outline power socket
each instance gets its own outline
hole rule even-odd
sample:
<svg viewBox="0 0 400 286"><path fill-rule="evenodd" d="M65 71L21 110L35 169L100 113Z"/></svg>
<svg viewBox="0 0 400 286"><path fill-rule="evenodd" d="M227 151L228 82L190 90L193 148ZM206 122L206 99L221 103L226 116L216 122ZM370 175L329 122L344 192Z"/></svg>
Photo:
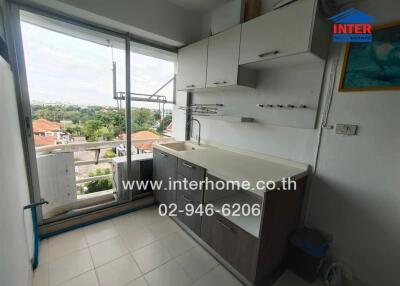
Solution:
<svg viewBox="0 0 400 286"><path fill-rule="evenodd" d="M336 129L335 127L336 133L336 134L349 136L353 136L357 135L358 127L358 125L342 124L336 124Z"/></svg>

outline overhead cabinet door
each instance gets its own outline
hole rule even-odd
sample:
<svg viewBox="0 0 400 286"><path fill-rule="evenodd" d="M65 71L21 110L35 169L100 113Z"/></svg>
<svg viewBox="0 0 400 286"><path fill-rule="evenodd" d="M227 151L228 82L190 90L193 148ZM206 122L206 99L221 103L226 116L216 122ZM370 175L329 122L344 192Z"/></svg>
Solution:
<svg viewBox="0 0 400 286"><path fill-rule="evenodd" d="M236 85L238 78L238 69L239 55L240 35L241 27L239 24L238 26L213 36L209 38L208 54L207 77L207 87L223 86L230 85Z"/></svg>
<svg viewBox="0 0 400 286"><path fill-rule="evenodd" d="M310 44L312 25L315 12L315 0L298 0L298 1L274 11L265 14L250 21L243 24L242 29L239 64L245 64L274 58L308 51L310 48Z"/></svg>
<svg viewBox="0 0 400 286"><path fill-rule="evenodd" d="M205 88L206 82L207 55L208 38L183 48L179 50L178 55L178 64L177 87L178 90L188 90L200 88Z"/></svg>

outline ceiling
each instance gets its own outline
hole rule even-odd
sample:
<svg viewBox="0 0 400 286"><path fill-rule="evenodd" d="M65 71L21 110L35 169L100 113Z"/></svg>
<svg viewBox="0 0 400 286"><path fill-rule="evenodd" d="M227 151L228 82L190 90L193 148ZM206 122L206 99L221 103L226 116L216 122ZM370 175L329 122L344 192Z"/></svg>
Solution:
<svg viewBox="0 0 400 286"><path fill-rule="evenodd" d="M217 7L222 4L227 2L231 0L166 0L169 1L169 2L186 9L197 13L204 13L209 11Z"/></svg>

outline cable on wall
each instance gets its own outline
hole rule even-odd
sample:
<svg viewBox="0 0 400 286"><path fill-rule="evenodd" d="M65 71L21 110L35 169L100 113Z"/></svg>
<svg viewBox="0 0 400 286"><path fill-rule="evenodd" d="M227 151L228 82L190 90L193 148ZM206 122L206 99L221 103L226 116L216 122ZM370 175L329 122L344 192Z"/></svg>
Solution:
<svg viewBox="0 0 400 286"><path fill-rule="evenodd" d="M314 166L313 171L310 177L309 185L308 190L311 191L315 177L317 172L322 138L322 134L325 129L333 129L333 127L328 124L329 115L333 99L335 85L336 85L337 70L340 57L340 47L334 47L332 54L332 63L329 72L330 78L329 76L328 88L326 94L326 100L324 106L318 133L318 137L315 155L313 165ZM308 194L307 203L305 209L304 222L308 222L309 212L309 207L310 203L309 202L310 194Z"/></svg>

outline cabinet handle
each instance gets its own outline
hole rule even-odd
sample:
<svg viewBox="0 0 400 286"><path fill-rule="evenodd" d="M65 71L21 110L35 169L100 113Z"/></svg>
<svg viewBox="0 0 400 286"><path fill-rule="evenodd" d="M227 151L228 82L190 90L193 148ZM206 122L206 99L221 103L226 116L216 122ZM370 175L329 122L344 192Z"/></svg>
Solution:
<svg viewBox="0 0 400 286"><path fill-rule="evenodd" d="M227 81L221 81L217 82L214 82L214 85L225 84L227 84Z"/></svg>
<svg viewBox="0 0 400 286"><path fill-rule="evenodd" d="M193 169L195 167L193 166L188 164L184 162L183 161L182 165L189 168Z"/></svg>
<svg viewBox="0 0 400 286"><path fill-rule="evenodd" d="M275 55L279 53L279 52L278 50L274 50L274 51L267 52L259 54L258 57L262 58L270 55Z"/></svg>
<svg viewBox="0 0 400 286"><path fill-rule="evenodd" d="M187 197L183 195L184 196L182 196L184 200L188 203L193 204L193 201L188 198Z"/></svg>
<svg viewBox="0 0 400 286"><path fill-rule="evenodd" d="M233 231L233 228L225 224L222 220L218 219L217 218L217 222L223 227L230 231Z"/></svg>
<svg viewBox="0 0 400 286"><path fill-rule="evenodd" d="M189 84L191 85L187 85L186 88L192 88L196 86L193 84Z"/></svg>

